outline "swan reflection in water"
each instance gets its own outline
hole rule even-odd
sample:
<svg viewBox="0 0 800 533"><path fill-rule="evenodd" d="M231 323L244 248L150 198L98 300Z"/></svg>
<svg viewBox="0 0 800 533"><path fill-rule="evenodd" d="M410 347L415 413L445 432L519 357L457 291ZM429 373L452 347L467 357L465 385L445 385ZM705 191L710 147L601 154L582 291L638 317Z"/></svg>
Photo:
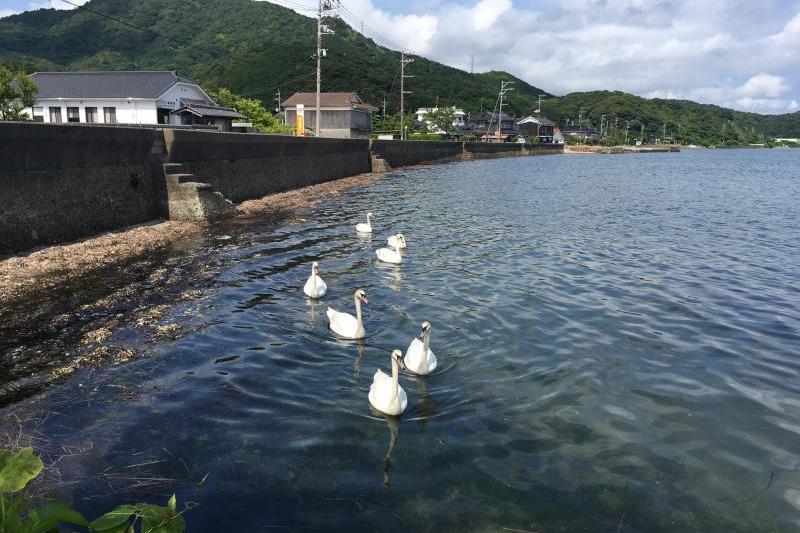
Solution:
<svg viewBox="0 0 800 533"><path fill-rule="evenodd" d="M306 303L309 307L309 313L311 321L311 326L316 325L319 313L317 309L319 305L321 305L319 300L310 298L306 298Z"/></svg>
<svg viewBox="0 0 800 533"><path fill-rule="evenodd" d="M397 444L399 431L399 418L396 416L384 415L386 420L387 426L389 428L390 436L389 444L386 455L384 459L384 486L388 487L390 483L389 476L390 469L392 468L391 456Z"/></svg>
<svg viewBox="0 0 800 533"><path fill-rule="evenodd" d="M361 363L364 353L365 347L363 340L359 340L356 344L356 357L354 365L354 384L357 385L360 383L360 379Z"/></svg>
<svg viewBox="0 0 800 533"><path fill-rule="evenodd" d="M419 401L416 406L417 420L420 426L425 427L430 419L434 418L438 414L436 408L436 403L433 398L428 392L427 387L427 377L417 377L417 392L419 397Z"/></svg>

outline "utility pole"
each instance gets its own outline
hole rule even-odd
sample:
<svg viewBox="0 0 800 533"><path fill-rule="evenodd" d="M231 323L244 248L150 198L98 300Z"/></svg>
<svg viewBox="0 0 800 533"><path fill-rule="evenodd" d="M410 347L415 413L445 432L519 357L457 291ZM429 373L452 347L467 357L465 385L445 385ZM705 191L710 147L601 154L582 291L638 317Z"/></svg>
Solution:
<svg viewBox="0 0 800 533"><path fill-rule="evenodd" d="M543 100L545 99L541 93L540 95L539 93L538 98L537 108L535 112L537 115L538 117L541 113L541 105Z"/></svg>
<svg viewBox="0 0 800 533"><path fill-rule="evenodd" d="M404 91L404 80L414 76L408 76L404 74L406 65L414 62L414 58L406 58L406 52L401 50L401 70L400 81L401 85L400 90L400 120L401 140L405 140L406 135L404 123L404 104L405 94L411 94L411 91Z"/></svg>
<svg viewBox="0 0 800 533"><path fill-rule="evenodd" d="M499 96L499 103L498 126L498 141L502 135L502 117L503 99L506 94L514 88L510 86L515 82L511 81L501 81L500 91Z"/></svg>
<svg viewBox="0 0 800 533"><path fill-rule="evenodd" d="M600 135L601 138L603 138L604 126L606 123L606 115L604 114L602 115L601 116Z"/></svg>
<svg viewBox="0 0 800 533"><path fill-rule="evenodd" d="M666 123L664 123L662 127L662 143L666 143Z"/></svg>
<svg viewBox="0 0 800 533"><path fill-rule="evenodd" d="M280 89L278 89L276 95L276 99L275 99L277 103L276 112L280 113L282 104ZM284 113L284 126L286 123L286 118Z"/></svg>
<svg viewBox="0 0 800 533"><path fill-rule="evenodd" d="M473 74L474 74L474 55L472 55L471 58L471 62L470 73Z"/></svg>
<svg viewBox="0 0 800 533"><path fill-rule="evenodd" d="M315 136L320 138L320 119L321 111L320 107L321 93L321 59L323 54L326 54L326 50L322 49L322 36L335 34L328 26L322 24L323 17L323 13L333 9L333 3L339 0L318 0L317 35L316 58L317 62L316 67L316 98L315 121Z"/></svg>
<svg viewBox="0 0 800 533"><path fill-rule="evenodd" d="M579 137L582 136L582 120L584 111L584 107L582 105L579 109Z"/></svg>
<svg viewBox="0 0 800 533"><path fill-rule="evenodd" d="M645 125L643 124L641 125L640 142L643 146L644 144L644 133Z"/></svg>
<svg viewBox="0 0 800 533"><path fill-rule="evenodd" d="M626 121L625 141L625 143L626 147L628 145L628 141L630 126L630 122Z"/></svg>
<svg viewBox="0 0 800 533"><path fill-rule="evenodd" d="M383 101L383 111L382 116L385 120L386 110L386 99L384 96Z"/></svg>

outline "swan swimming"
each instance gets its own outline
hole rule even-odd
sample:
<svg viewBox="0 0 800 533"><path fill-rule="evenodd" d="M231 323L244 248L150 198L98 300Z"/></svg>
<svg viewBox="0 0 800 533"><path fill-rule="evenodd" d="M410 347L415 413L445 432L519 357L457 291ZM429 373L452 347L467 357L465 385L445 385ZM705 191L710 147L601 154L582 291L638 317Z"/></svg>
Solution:
<svg viewBox="0 0 800 533"><path fill-rule="evenodd" d="M422 325L422 330L419 336L414 338L407 349L405 356L404 363L407 368L414 373L420 375L425 375L429 374L435 370L437 366L437 358L429 347L431 324L426 320Z"/></svg>
<svg viewBox="0 0 800 533"><path fill-rule="evenodd" d="M404 412L407 406L407 396L404 390L399 384L399 369L404 367L401 351L396 349L391 353L392 371L392 376L390 377L385 374L379 369L375 373L368 397L370 403L374 408L383 413L389 415L398 415Z"/></svg>
<svg viewBox="0 0 800 533"><path fill-rule="evenodd" d="M373 212L367 212L367 223L358 223L356 226L356 231L360 233L372 233L371 219L373 216Z"/></svg>
<svg viewBox="0 0 800 533"><path fill-rule="evenodd" d="M363 324L361 309L361 302L368 304L365 291L361 289L357 289L354 294L354 298L356 311L356 317L348 313L336 311L329 306L326 312L329 322L330 329L342 337L350 339L359 339L365 337L365 330Z"/></svg>
<svg viewBox="0 0 800 533"><path fill-rule="evenodd" d="M312 272L305 285L303 290L306 295L311 298L320 298L325 295L327 288L326 284L319 275L318 262L314 261L312 264Z"/></svg>
<svg viewBox="0 0 800 533"><path fill-rule="evenodd" d="M399 242L396 242L393 250L388 248L381 248L376 250L376 254L379 260L385 262L395 264L400 264L402 261L402 254L401 254Z"/></svg>
<svg viewBox="0 0 800 533"><path fill-rule="evenodd" d="M403 235L399 233L396 235L390 236L387 240L388 246L394 248L399 244L399 248L403 249L407 248L405 239Z"/></svg>

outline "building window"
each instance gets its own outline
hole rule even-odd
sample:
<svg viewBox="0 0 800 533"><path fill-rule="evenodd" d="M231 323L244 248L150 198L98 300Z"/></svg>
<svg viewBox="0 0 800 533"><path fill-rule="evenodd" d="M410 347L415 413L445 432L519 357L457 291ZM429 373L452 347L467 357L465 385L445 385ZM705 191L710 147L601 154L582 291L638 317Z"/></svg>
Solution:
<svg viewBox="0 0 800 533"><path fill-rule="evenodd" d="M104 122L108 124L114 124L117 122L116 115L116 107L104 107Z"/></svg>
<svg viewBox="0 0 800 533"><path fill-rule="evenodd" d="M98 121L97 118L97 108L95 107L86 107L85 109L86 121L88 123L95 123Z"/></svg>
<svg viewBox="0 0 800 533"><path fill-rule="evenodd" d="M49 107L50 121L52 123L62 123L61 109L60 107Z"/></svg>
<svg viewBox="0 0 800 533"><path fill-rule="evenodd" d="M67 122L73 123L80 122L79 107L67 107Z"/></svg>

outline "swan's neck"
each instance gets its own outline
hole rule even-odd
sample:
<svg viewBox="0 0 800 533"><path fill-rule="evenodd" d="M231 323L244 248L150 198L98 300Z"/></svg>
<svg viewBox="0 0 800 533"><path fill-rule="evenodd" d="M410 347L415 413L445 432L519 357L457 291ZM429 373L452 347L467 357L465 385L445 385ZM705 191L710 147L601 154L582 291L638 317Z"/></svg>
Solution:
<svg viewBox="0 0 800 533"><path fill-rule="evenodd" d="M399 367L397 361L392 356L392 377L391 394L391 398L396 398L398 394L399 384Z"/></svg>
<svg viewBox="0 0 800 533"><path fill-rule="evenodd" d="M312 290L315 291L316 291L317 287L317 275L314 269L312 269Z"/></svg>
<svg viewBox="0 0 800 533"><path fill-rule="evenodd" d="M428 359L428 345L430 333L430 331L426 331L423 335L423 357L426 362Z"/></svg>
<svg viewBox="0 0 800 533"><path fill-rule="evenodd" d="M362 318L361 303L359 299L355 299L356 316L359 329L362 325Z"/></svg>

